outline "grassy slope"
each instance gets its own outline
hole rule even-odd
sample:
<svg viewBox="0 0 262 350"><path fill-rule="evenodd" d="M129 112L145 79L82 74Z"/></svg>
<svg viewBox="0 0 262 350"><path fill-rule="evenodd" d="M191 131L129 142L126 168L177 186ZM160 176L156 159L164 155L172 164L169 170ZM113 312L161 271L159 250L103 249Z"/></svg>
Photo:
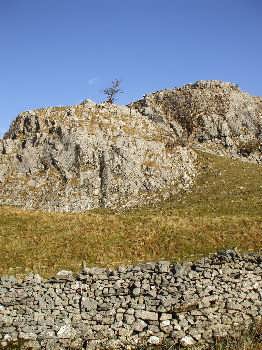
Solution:
<svg viewBox="0 0 262 350"><path fill-rule="evenodd" d="M262 167L251 164L202 153L199 153L199 164L202 171L192 192L180 196L153 208L144 208L127 211L123 213L117 213L107 210L98 210L80 214L62 214L46 213L35 211L28 212L12 208L0 207L0 274L22 273L33 270L45 276L51 275L60 269L70 269L77 271L84 259L89 265L111 266L149 260L167 259L174 260L197 257L219 249L237 247L243 250L259 250L262 246Z"/></svg>

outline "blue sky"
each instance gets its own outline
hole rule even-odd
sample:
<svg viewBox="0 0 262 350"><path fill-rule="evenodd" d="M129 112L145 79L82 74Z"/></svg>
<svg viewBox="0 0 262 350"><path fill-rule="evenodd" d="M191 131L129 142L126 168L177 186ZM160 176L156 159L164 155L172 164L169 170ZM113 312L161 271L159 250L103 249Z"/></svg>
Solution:
<svg viewBox="0 0 262 350"><path fill-rule="evenodd" d="M75 104L86 98L90 98L98 102L103 100L102 89L109 86L114 78L121 78L124 92L118 102L124 104L136 99L148 92L178 86L201 79L219 79L238 83L242 89L256 95L262 95L262 76L261 72L262 52L262 0L256 0L23 0L0 0L0 135L7 129L11 121L20 111L41 107L54 105Z"/></svg>

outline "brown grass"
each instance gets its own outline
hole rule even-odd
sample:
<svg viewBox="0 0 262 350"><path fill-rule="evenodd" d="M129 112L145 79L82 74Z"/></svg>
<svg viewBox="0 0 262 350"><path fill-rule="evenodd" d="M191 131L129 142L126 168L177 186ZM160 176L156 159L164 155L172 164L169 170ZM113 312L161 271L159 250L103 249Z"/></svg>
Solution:
<svg viewBox="0 0 262 350"><path fill-rule="evenodd" d="M108 210L97 210L79 214L57 213L46 213L38 211L25 211L8 207L0 207L0 274L23 274L29 271L34 271L46 276L52 275L60 269L71 269L75 271L79 270L83 260L89 265L108 266L113 266L152 260L167 259L171 260L192 259L220 249L236 247L245 251L259 250L262 245L262 176L262 168L256 165L227 159L203 153L199 155L199 165L201 172L192 192L183 194L155 207L135 209L124 212L115 212Z"/></svg>

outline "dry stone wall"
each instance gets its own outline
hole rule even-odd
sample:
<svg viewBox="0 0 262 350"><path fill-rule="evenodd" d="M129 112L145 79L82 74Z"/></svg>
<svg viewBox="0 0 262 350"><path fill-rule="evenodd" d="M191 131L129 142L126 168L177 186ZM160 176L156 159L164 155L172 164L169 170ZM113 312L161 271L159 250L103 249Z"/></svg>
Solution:
<svg viewBox="0 0 262 350"><path fill-rule="evenodd" d="M30 275L21 282L12 277L2 277L0 284L0 341L3 348L17 341L23 344L24 349L71 349L134 348L141 344L156 345L165 342L187 346L197 343L208 343L219 337L238 334L252 323L260 319L262 312L262 256L254 254L240 256L236 251L224 251L192 263L176 264L164 261L155 263L147 263L136 266L119 267L115 270L96 268L85 268L76 276L67 271L60 271L55 278L44 280L39 275Z"/></svg>

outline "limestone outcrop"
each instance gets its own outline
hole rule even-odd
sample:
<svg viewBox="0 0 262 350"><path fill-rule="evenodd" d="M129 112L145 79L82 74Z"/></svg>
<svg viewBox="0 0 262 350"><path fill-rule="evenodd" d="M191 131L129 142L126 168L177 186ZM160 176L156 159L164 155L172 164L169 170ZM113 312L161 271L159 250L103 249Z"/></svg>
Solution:
<svg viewBox="0 0 262 350"><path fill-rule="evenodd" d="M262 163L262 98L250 96L249 94L240 91L237 85L230 83L214 80L209 81L198 81L193 84L188 84L180 88L159 91L149 95L145 95L143 99L129 105L158 124L162 124L172 129L175 135L182 143L194 145L196 147L224 155L251 161Z"/></svg>
<svg viewBox="0 0 262 350"><path fill-rule="evenodd" d="M167 198L181 190L190 188L197 173L195 148L262 164L262 99L241 92L236 85L219 81L199 81L176 89L159 91L127 106L117 106L106 103L98 105L87 99L79 105L64 107L56 107L25 112L20 114L0 142L0 204L55 211L82 211L94 208L127 208L155 202Z"/></svg>
<svg viewBox="0 0 262 350"><path fill-rule="evenodd" d="M180 189L189 187L192 183L195 173L194 161L196 156L191 149L175 143L176 139L168 128L160 127L136 111L132 111L127 107L116 106L108 104L97 105L90 101L85 101L85 103L69 107L57 107L25 112L20 114L11 126L9 131L0 142L0 203L6 205L14 205L26 208L35 208L54 211L82 211L94 208L120 208L131 207L166 198L175 193Z"/></svg>

